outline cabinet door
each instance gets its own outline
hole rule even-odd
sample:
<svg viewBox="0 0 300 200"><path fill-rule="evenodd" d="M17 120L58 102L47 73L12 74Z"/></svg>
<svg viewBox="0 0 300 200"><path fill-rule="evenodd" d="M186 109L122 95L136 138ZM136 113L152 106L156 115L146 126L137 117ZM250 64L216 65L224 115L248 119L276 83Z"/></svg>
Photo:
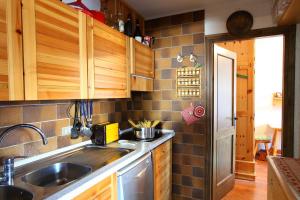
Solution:
<svg viewBox="0 0 300 200"><path fill-rule="evenodd" d="M147 92L152 91L153 91L153 79L151 78L142 77L134 75L132 75L131 78L131 90L134 91L146 91L144 92L149 91Z"/></svg>
<svg viewBox="0 0 300 200"><path fill-rule="evenodd" d="M150 48L138 42L132 38L130 39L131 47L131 74L138 75L150 78L154 78L154 51Z"/></svg>
<svg viewBox="0 0 300 200"><path fill-rule="evenodd" d="M24 100L23 75L22 46L22 40L21 13L21 0L0 0L0 101L17 100Z"/></svg>
<svg viewBox="0 0 300 200"><path fill-rule="evenodd" d="M161 145L154 149L153 154L153 160L154 182L154 199L157 200L169 200L171 199L172 179L172 173L171 169L172 161L172 141L170 140Z"/></svg>
<svg viewBox="0 0 300 200"><path fill-rule="evenodd" d="M70 99L87 98L87 75L86 40L86 18L84 14L66 5L59 1L50 0L23 0L22 14L23 18L23 34L24 56L25 88L25 100Z"/></svg>
<svg viewBox="0 0 300 200"><path fill-rule="evenodd" d="M114 174L106 178L92 187L81 194L75 198L73 199L76 200L117 200L117 179L116 174Z"/></svg>
<svg viewBox="0 0 300 200"><path fill-rule="evenodd" d="M88 78L89 98L125 98L130 97L130 84L128 62L129 53L128 51L129 47L129 43L127 37L123 34L89 17L88 18L87 22L88 24L87 28L88 48Z"/></svg>

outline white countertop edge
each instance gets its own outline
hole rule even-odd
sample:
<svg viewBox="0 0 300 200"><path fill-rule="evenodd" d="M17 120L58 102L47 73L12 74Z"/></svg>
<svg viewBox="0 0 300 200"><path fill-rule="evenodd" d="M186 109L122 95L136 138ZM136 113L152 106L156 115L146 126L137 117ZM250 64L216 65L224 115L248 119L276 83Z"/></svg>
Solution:
<svg viewBox="0 0 300 200"><path fill-rule="evenodd" d="M162 132L164 135L158 139L152 142L136 142L136 149L132 152L121 158L99 169L72 184L46 198L46 200L65 200L72 199L90 188L112 174L139 158L152 150L161 144L175 136L175 132L171 130L163 130ZM74 148L82 146L90 143L84 142L84 144L73 147ZM68 150L73 150L71 148ZM122 145L119 146L122 147ZM60 151L63 152L65 151Z"/></svg>
<svg viewBox="0 0 300 200"><path fill-rule="evenodd" d="M86 141L75 144L65 147L54 150L49 152L34 156L24 159L20 160L16 160L14 164L15 167L17 167L28 164L32 162L33 162L55 155L68 151L72 150L85 145L93 143L89 140L87 141Z"/></svg>

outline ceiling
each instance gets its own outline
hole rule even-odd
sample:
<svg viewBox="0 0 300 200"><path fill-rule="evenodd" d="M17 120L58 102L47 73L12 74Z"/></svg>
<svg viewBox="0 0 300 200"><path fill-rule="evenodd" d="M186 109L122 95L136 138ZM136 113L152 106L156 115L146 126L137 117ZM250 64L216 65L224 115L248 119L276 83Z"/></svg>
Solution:
<svg viewBox="0 0 300 200"><path fill-rule="evenodd" d="M210 4L225 1L223 0L123 0L127 3L141 14L142 14L145 19L151 19L166 16L182 13L196 10L203 9L206 5Z"/></svg>

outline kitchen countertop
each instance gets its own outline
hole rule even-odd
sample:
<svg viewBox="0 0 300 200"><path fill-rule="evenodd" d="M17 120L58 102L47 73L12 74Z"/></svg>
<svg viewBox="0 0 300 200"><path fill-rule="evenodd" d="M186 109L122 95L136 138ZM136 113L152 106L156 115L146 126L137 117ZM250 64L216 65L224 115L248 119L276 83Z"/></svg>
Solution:
<svg viewBox="0 0 300 200"><path fill-rule="evenodd" d="M61 190L57 192L46 198L48 200L71 199L77 196L102 180L126 166L166 141L175 136L175 132L171 130L161 130L162 136L159 138L151 142L135 141L126 141L122 140L106 145L109 147L133 149L134 151L111 163L105 166L100 168L89 174L77 181L67 186ZM60 154L91 143L91 141L87 141L78 144L63 148L43 154L26 159L19 161L15 161L15 167L17 168L35 161Z"/></svg>
<svg viewBox="0 0 300 200"><path fill-rule="evenodd" d="M300 159L297 159L285 157L280 157L270 156L267 158L269 166L272 168L274 174L275 174L282 189L288 199L300 199ZM271 180L268 180L268 184L272 184L274 183L269 181ZM269 170L271 170L270 167Z"/></svg>

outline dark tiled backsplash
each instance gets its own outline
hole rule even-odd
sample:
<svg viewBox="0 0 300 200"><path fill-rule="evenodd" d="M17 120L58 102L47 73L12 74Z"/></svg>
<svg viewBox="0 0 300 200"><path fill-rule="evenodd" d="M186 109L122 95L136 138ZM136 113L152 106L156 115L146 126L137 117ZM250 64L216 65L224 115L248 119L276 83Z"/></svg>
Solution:
<svg viewBox="0 0 300 200"><path fill-rule="evenodd" d="M67 116L67 110L72 101L66 101L64 102L29 102L31 103L23 102L15 102L15 105L13 102L1 103L0 110L0 131L2 131L9 126L22 123L30 123L42 129L48 138L48 144L43 146L40 136L32 130L24 128L14 130L12 133L6 136L0 146L0 157L18 155L22 155L31 156L43 153L73 144L88 140L87 138L70 139L70 135L62 136L62 128L65 127L71 126L74 121ZM114 122L119 122L121 127L127 126L127 118L128 112L132 107L132 103L130 99L124 99L122 100L100 100L94 101L93 123L101 123L109 121Z"/></svg>
<svg viewBox="0 0 300 200"><path fill-rule="evenodd" d="M187 126L183 121L181 115L181 111L186 108L192 103L206 106L206 80L205 67L201 69L201 96L197 98L181 98L176 96L176 68L190 63L178 63L176 58L179 53L186 56L192 53L196 55L200 64L204 64L204 11L198 11L185 14L177 15L150 20L146 22L146 28L148 34L156 37L155 46L155 70L154 93L137 94L133 101L134 108L142 111L147 118L154 118L158 117L163 123L163 128L168 128L176 130L176 134L173 140L173 154L172 158L173 174L173 195L172 199L203 199L204 179L204 170L205 131L206 117L203 118L193 125Z"/></svg>

